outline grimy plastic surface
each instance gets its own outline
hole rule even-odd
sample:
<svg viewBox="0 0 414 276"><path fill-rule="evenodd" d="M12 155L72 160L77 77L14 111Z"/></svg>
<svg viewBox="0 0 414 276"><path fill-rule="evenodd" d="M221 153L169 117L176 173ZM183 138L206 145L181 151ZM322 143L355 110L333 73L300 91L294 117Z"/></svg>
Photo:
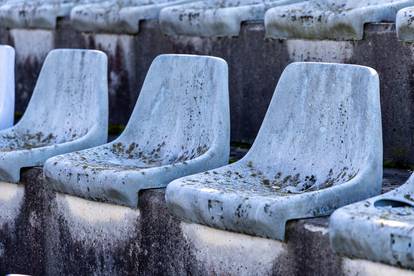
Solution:
<svg viewBox="0 0 414 276"><path fill-rule="evenodd" d="M182 219L222 229L282 240L285 235L285 225L288 220L328 215L338 207L378 194L381 186L382 172L382 138L378 75L373 69L361 66L321 63L292 63L284 71L278 83L263 123L252 147L245 157L235 163L202 173L178 179L169 184L166 191L166 199L169 209L177 216Z"/></svg>
<svg viewBox="0 0 414 276"><path fill-rule="evenodd" d="M414 226L414 175L412 175L405 184L394 190L379 196L346 206L335 211L330 218L330 225L329 229L331 245L334 251L342 255L402 266L408 268L414 269L414 236L413 232Z"/></svg>
<svg viewBox="0 0 414 276"><path fill-rule="evenodd" d="M99 2L102 0L5 0L0 6L0 22L1 26L9 28L29 28L52 29L56 29L57 18L67 16L69 15L72 8L78 4L87 3Z"/></svg>
<svg viewBox="0 0 414 276"><path fill-rule="evenodd" d="M239 35L242 22L251 21L263 21L266 10L272 7L304 1L305 0L212 0L210 1L198 1L191 3L165 8L160 12L160 23L162 31L169 35L176 35L199 36L207 37L222 36L237 36Z"/></svg>
<svg viewBox="0 0 414 276"><path fill-rule="evenodd" d="M177 178L222 166L228 162L230 133L229 118L228 71L226 61L215 57L182 55L161 55L154 60L150 68L132 115L126 128L119 138L108 144L94 148L55 157L47 161L44 167L44 173L48 182L55 190L84 198L128 206L137 208L139 190L165 187L168 183Z"/></svg>
<svg viewBox="0 0 414 276"><path fill-rule="evenodd" d="M15 51L12 47L5 45L0 45L0 130L13 126L14 118L15 92Z"/></svg>
<svg viewBox="0 0 414 276"><path fill-rule="evenodd" d="M409 6L414 5L414 0L372 0L368 1L354 0L312 0L302 3L270 9L266 12L265 19L266 36L281 39L297 38L310 39L356 40L360 40L363 38L364 24L368 23L391 22L395 22L396 15L399 9Z"/></svg>
<svg viewBox="0 0 414 276"><path fill-rule="evenodd" d="M81 5L73 9L71 13L71 21L73 26L77 29L81 31L120 33L127 33L134 34L139 32L139 23L144 20L158 19L159 13L162 8L183 3L190 2L193 0L114 0L110 1L102 1L98 3Z"/></svg>
<svg viewBox="0 0 414 276"><path fill-rule="evenodd" d="M18 182L20 178L20 168L42 165L49 158L56 155L96 146L105 143L107 139L108 117L108 103L107 58L105 54L99 51L91 50L73 50L62 49L51 51L46 58L38 79L30 102L21 120L13 127L0 131L0 181Z"/></svg>
<svg viewBox="0 0 414 276"><path fill-rule="evenodd" d="M409 7L399 10L396 17L396 29L398 38L403 41L408 42L414 42L414 5L411 7Z"/></svg>

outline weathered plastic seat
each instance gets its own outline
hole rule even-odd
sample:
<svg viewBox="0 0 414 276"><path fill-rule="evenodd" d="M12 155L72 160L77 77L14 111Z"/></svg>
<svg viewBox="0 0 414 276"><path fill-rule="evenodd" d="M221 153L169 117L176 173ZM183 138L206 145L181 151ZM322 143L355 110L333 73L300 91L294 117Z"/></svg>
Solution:
<svg viewBox="0 0 414 276"><path fill-rule="evenodd" d="M336 252L343 255L396 265L414 269L414 235L413 231L414 227L414 175L412 175L405 184L394 190L379 196L340 208L331 215L329 229L331 245Z"/></svg>
<svg viewBox="0 0 414 276"><path fill-rule="evenodd" d="M73 26L80 31L86 31L118 33L129 33L134 34L139 32L139 23L144 20L157 19L161 9L169 6L189 2L193 0L113 0L111 1L104 1L100 3L82 5L74 8L71 13L71 21Z"/></svg>
<svg viewBox="0 0 414 276"><path fill-rule="evenodd" d="M397 35L400 40L408 42L414 42L414 28L413 23L414 11L414 7L410 7L399 10L396 17L396 25Z"/></svg>
<svg viewBox="0 0 414 276"><path fill-rule="evenodd" d="M303 0L236 0L213 0L211 1L199 1L163 9L160 14L160 22L162 31L169 35L205 36L205 37L218 36L235 36L239 35L242 22L251 21L264 20L265 11L271 7L293 3L303 1Z"/></svg>
<svg viewBox="0 0 414 276"><path fill-rule="evenodd" d="M414 0L375 0L371 1L349 0L311 0L306 2L278 8L269 9L265 16L265 20L266 36L274 38L294 38L317 39L358 40L363 39L364 23L389 22L394 22L397 11L400 9L414 4Z"/></svg>
<svg viewBox="0 0 414 276"><path fill-rule="evenodd" d="M15 87L14 69L15 61L15 52L13 48L9 46L5 45L0 45L0 80L1 78L0 85L0 130L13 126L14 116Z"/></svg>
<svg viewBox="0 0 414 276"><path fill-rule="evenodd" d="M166 199L169 209L180 218L222 229L283 240L285 233L285 225L288 220L327 215L340 206L380 193L382 174L382 141L378 75L373 69L363 66L320 63L292 63L283 72L258 135L251 149L242 160L221 168L178 179L169 184L166 191Z"/></svg>
<svg viewBox="0 0 414 276"><path fill-rule="evenodd" d="M212 57L183 55L161 55L154 60L149 70L135 108L126 129L117 140L103 146L59 156L49 159L44 166L44 174L51 187L58 191L85 198L128 206L136 208L138 203L138 192L144 189L164 187L176 178L221 166L228 162L229 150L229 113L227 64L221 59Z"/></svg>
<svg viewBox="0 0 414 276"><path fill-rule="evenodd" d="M23 0L9 0L0 6L0 22L1 26L11 28L31 28L52 29L56 29L57 18L67 16L69 15L71 10L75 5L90 2L98 2L101 0Z"/></svg>
<svg viewBox="0 0 414 276"><path fill-rule="evenodd" d="M19 182L21 168L42 165L46 159L56 155L96 146L105 143L107 139L108 115L107 58L103 52L91 50L68 50L63 49L52 51L48 54L41 71L31 99L25 113L19 122L13 127L0 131L0 181Z"/></svg>

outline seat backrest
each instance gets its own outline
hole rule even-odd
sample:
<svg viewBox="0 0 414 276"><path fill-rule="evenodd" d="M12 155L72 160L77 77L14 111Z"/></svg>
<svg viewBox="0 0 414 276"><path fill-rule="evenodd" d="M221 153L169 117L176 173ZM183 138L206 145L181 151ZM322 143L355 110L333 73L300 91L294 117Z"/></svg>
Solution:
<svg viewBox="0 0 414 276"><path fill-rule="evenodd" d="M50 52L45 60L28 106L21 120L16 126L16 131L34 133L40 137L53 137L57 143L72 141L88 133L92 128L105 125L108 119L107 108L108 103L107 80L107 57L102 51L90 50L57 49Z"/></svg>
<svg viewBox="0 0 414 276"><path fill-rule="evenodd" d="M154 60L148 72L137 102L126 129L117 141L130 148L127 152L130 156L138 155L142 158L146 156L151 156L164 164L168 163L188 160L198 156L209 150L216 140L229 141L229 114L228 91L228 71L226 62L219 58L203 56L181 55L161 55Z"/></svg>
<svg viewBox="0 0 414 276"><path fill-rule="evenodd" d="M184 1L186 0L123 0L125 6L128 5L138 5L136 6L143 5L151 5L164 4L170 2L178 1L183 2L191 2L190 0Z"/></svg>
<svg viewBox="0 0 414 276"><path fill-rule="evenodd" d="M284 71L280 78L263 123L256 139L251 149L245 157L242 162L252 162L264 172L269 179L277 178L305 182L310 179L312 184L327 186L345 182L352 178L366 166L382 164L382 138L378 75L375 70L367 67L353 65L321 63L301 63L291 63Z"/></svg>
<svg viewBox="0 0 414 276"><path fill-rule="evenodd" d="M343 11L350 9L367 7L371 6L384 5L402 4L407 3L407 4L412 0L375 0L371 1L351 0L340 0L342 1L334 0L317 0L316 3L318 3L327 7L332 10L337 10L338 12Z"/></svg>
<svg viewBox="0 0 414 276"><path fill-rule="evenodd" d="M56 5L65 4L71 4L90 3L94 3L101 2L101 0L14 0L14 2L13 2L9 0L8 2L14 3L15 1L16 3L23 2L29 4L36 5L40 6L44 4L58 4Z"/></svg>
<svg viewBox="0 0 414 276"><path fill-rule="evenodd" d="M0 45L0 104L0 130L6 128L13 126L14 116L15 94L15 80L14 76L15 60L15 51L12 47L5 45Z"/></svg>

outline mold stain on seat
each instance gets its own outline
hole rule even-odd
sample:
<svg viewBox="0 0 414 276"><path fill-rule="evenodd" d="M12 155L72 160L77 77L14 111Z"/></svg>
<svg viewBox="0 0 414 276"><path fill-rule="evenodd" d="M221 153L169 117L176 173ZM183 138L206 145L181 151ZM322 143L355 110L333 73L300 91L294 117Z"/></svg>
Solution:
<svg viewBox="0 0 414 276"><path fill-rule="evenodd" d="M30 149L42 147L55 144L58 137L52 134L53 133L45 134L42 132L31 133L27 133L19 134L15 132L11 132L13 133L8 133L4 135L0 136L1 152L5 152L17 150L30 150Z"/></svg>
<svg viewBox="0 0 414 276"><path fill-rule="evenodd" d="M120 136L113 142L96 147L55 157L46 165L45 174L53 183L57 190L83 197L96 199L137 208L138 192L145 189L165 187L169 182L179 177L227 164L229 131L227 106L228 96L227 79L222 77L227 73L227 65L217 58L190 56L162 55L153 62L145 80L129 122ZM113 194L112 190L120 192L123 196Z"/></svg>
<svg viewBox="0 0 414 276"><path fill-rule="evenodd" d="M321 190L344 183L354 178L358 172L345 167L341 168L336 174L331 168L324 181L318 181L317 175L306 175L301 177L301 173L291 174L285 174L280 171L272 176L265 173L254 165L253 161L248 161L245 166L231 166L225 170L215 170L204 172L202 179L190 177L185 178L186 185L202 185L211 188L217 188L217 190L224 193L229 192L240 193L244 194L245 192L258 193L262 195L276 195L283 196ZM237 187L232 186L237 181Z"/></svg>

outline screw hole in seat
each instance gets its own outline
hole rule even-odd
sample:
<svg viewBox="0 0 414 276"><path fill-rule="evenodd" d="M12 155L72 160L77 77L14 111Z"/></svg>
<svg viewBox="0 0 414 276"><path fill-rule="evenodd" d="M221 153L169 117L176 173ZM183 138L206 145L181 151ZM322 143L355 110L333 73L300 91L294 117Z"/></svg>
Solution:
<svg viewBox="0 0 414 276"><path fill-rule="evenodd" d="M388 207L397 208L410 207L414 207L410 204L402 201L396 200L386 199L383 199L376 201L374 204L375 207Z"/></svg>

